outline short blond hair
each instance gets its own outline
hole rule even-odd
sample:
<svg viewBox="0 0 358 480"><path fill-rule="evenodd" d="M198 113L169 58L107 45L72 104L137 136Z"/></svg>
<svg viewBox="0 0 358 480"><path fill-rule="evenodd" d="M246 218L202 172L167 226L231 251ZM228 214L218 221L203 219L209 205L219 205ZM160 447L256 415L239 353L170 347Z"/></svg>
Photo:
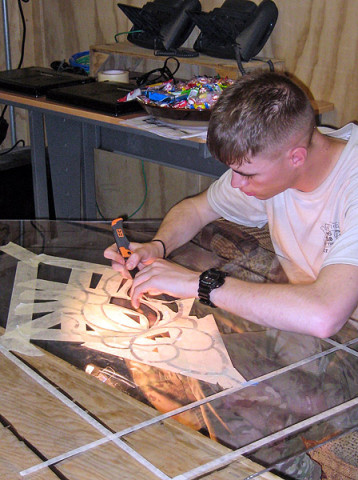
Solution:
<svg viewBox="0 0 358 480"><path fill-rule="evenodd" d="M259 153L268 150L274 150L284 144L290 136L300 133L307 133L307 137L311 138L316 123L314 111L307 95L302 89L284 74L273 72L259 72L242 76L220 96L212 111L208 128L207 143L211 154L226 165L240 164Z"/></svg>

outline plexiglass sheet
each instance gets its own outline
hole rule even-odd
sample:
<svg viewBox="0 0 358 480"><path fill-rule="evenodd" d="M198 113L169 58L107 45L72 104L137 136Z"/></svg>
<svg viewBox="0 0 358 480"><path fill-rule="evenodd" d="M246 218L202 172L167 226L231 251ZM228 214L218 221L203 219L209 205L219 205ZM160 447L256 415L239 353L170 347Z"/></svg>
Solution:
<svg viewBox="0 0 358 480"><path fill-rule="evenodd" d="M107 426L128 448L151 465L167 478L228 478L235 473L240 478L283 472L293 478L320 479L320 467L307 455L313 448L354 429L357 425L358 385L355 373L358 366L358 344L357 321L352 317L338 334L327 340L265 328L221 310L207 307L192 299L180 300L165 296L144 299L139 310L132 310L129 294L130 283L113 270L103 256L104 249L114 241L109 223L93 222L2 221L0 227L2 250L0 261L1 300L0 321L5 330L0 342L2 348L35 358L43 348L79 368L99 381L155 409L155 415L146 410L121 422L109 421ZM280 260L274 255L267 232L235 227L220 220L207 227L194 240L171 254L171 260L198 270L218 267L237 277L254 282L287 282ZM197 441L216 440L217 448L212 449L210 442L204 456L189 455L193 450L192 439L177 438L175 427L177 421L194 431ZM158 222L127 222L127 233L130 240L143 241L153 238ZM163 460L160 453L164 448L189 460L183 463ZM238 467L244 459L248 472ZM112 449L112 444L95 448ZM148 446L147 438L156 440Z"/></svg>

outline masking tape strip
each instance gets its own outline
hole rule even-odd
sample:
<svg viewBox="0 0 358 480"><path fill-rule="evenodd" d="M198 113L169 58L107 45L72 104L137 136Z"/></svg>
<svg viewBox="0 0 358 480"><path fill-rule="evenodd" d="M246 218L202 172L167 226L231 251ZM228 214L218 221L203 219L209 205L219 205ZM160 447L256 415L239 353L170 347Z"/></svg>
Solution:
<svg viewBox="0 0 358 480"><path fill-rule="evenodd" d="M35 269L32 265L25 262L19 262L17 266L11 298L7 322L6 327L7 331L15 330L18 326L26 323L31 322L33 312L32 308L29 309L20 316L16 315L16 310L21 298L22 292L21 281L28 280L36 282L37 272L37 265ZM29 300L34 303L34 296L35 292L33 290L30 294Z"/></svg>
<svg viewBox="0 0 358 480"><path fill-rule="evenodd" d="M24 325L31 325L32 315L33 312L31 308L25 313L21 315L17 315L16 312L17 306L20 301L20 297L22 292L21 281L26 280L32 282L36 282L37 273L38 269L38 265L33 263L27 263L27 261L20 261L17 265L9 309L5 334L0 339L0 344L4 345L9 350L15 350L26 355L41 356L42 352L36 347L29 342L31 331L25 337L19 332ZM34 302L34 291L32 297L32 302Z"/></svg>
<svg viewBox="0 0 358 480"><path fill-rule="evenodd" d="M38 262L45 263L43 264L61 267L71 269L90 271L96 273L103 273L107 271L112 271L112 268L108 266L99 264L82 261L69 259L67 258L55 257L45 254L37 255Z"/></svg>
<svg viewBox="0 0 358 480"><path fill-rule="evenodd" d="M49 290L54 291L58 291L62 292L65 291L67 285L54 281L39 279L33 278L35 279L29 280L23 280L19 282L18 281L18 286L23 288L30 289Z"/></svg>
<svg viewBox="0 0 358 480"><path fill-rule="evenodd" d="M22 247L14 243L10 242L7 245L0 247L0 250L9 255L21 261L25 262L29 262L37 264L39 263L38 257L39 256Z"/></svg>
<svg viewBox="0 0 358 480"><path fill-rule="evenodd" d="M67 290L61 290L55 291L57 290L49 288L47 289L37 289L36 293L36 300L40 300L42 301L47 300L51 302L62 300L68 297ZM33 290L36 290L36 289L27 289L22 292L20 296L20 301L23 302L23 301L27 302L32 301L33 294Z"/></svg>
<svg viewBox="0 0 358 480"><path fill-rule="evenodd" d="M24 476L33 472L54 464L71 457L86 450L89 450L120 437L128 435L137 431L175 416L194 408L199 407L215 400L232 394L246 387L251 386L303 365L338 350L338 348L332 348L332 349L319 353L276 371L269 373L240 385L217 393L205 398L196 401L167 413L156 416L151 419L110 435L105 438L89 443L79 449L72 450L60 456L55 457L19 473ZM224 466L231 462L229 461L222 466ZM236 456L232 461L237 460ZM222 457L215 461L220 461ZM216 465L213 469L217 468Z"/></svg>
<svg viewBox="0 0 358 480"><path fill-rule="evenodd" d="M27 339L27 341L34 340L46 340L84 342L90 343L95 341L99 341L102 337L86 330L86 326L84 322L81 325L81 318L77 313L69 315L69 318L72 322L67 332L64 326L63 318L67 316L65 312L55 311L22 325L16 329L16 333ZM61 323L61 329L53 329L52 327L59 325Z"/></svg>
<svg viewBox="0 0 358 480"><path fill-rule="evenodd" d="M331 345L339 347L339 349L344 351L357 357L358 357L358 351L352 350L354 349L350 348L350 345L358 343L358 339L354 339L344 344L341 344L329 338L324 340L326 341L326 342L331 344Z"/></svg>
<svg viewBox="0 0 358 480"><path fill-rule="evenodd" d="M345 343L347 344L344 344L348 347L350 347L352 345L357 344L358 346L358 338L355 338L351 340Z"/></svg>
<svg viewBox="0 0 358 480"><path fill-rule="evenodd" d="M28 375L42 387L60 401L72 410L102 434L104 438L99 440L100 444L110 441L114 442L117 446L123 450L149 470L163 480L170 480L170 478L160 470L149 462L124 442L116 437L113 433L75 404L42 377L22 362L15 356L0 345L0 351L7 359L11 361L19 368ZM45 462L20 472L20 476L25 476L45 467L47 462ZM77 453L82 453L86 451L88 447L84 446L77 449ZM65 454L63 458L68 458Z"/></svg>
<svg viewBox="0 0 358 480"><path fill-rule="evenodd" d="M328 443L333 442L350 433L358 432L358 426L354 426L347 429L338 434L333 434L333 436L328 439L324 440L320 440L319 444L312 447L307 448L305 451L306 454L314 450L318 447L321 447L328 444ZM257 477L262 478L263 475L267 473L272 473L272 470L281 464L283 460L278 459L273 463L269 464L266 468L262 467L264 469L251 474L243 480L252 480ZM303 452L299 454L294 453L285 456L284 461L285 463L290 461L303 454ZM241 463L240 459L237 463Z"/></svg>
<svg viewBox="0 0 358 480"><path fill-rule="evenodd" d="M49 341L66 342L80 342L78 343L89 342L87 343L93 342L93 338L88 335L80 333L76 336L77 335L71 333L57 332L53 329L45 330L47 329L37 329L34 331L32 330L31 336L31 340Z"/></svg>
<svg viewBox="0 0 358 480"><path fill-rule="evenodd" d="M10 242L7 245L0 247L0 250L9 255L21 261L36 264L43 263L49 265L62 267L71 269L88 270L98 273L103 273L106 271L112 271L111 267L105 265L76 260L67 259L67 258L56 257L45 254L35 254L24 248L14 243Z"/></svg>
<svg viewBox="0 0 358 480"><path fill-rule="evenodd" d="M210 473L219 468L222 468L230 464L243 455L254 451L270 443L281 439L289 435L335 415L343 411L358 405L358 396L356 398L313 416L307 419L274 433L234 451L227 454L219 458L198 467L190 471L172 478L172 480L192 480L197 478L202 475Z"/></svg>

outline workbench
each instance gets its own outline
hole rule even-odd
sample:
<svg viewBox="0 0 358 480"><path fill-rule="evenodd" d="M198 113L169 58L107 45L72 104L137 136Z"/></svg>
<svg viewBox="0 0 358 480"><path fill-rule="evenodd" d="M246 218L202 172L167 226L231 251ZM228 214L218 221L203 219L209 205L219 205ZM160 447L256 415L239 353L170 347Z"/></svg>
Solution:
<svg viewBox="0 0 358 480"><path fill-rule="evenodd" d="M0 102L28 110L32 160L36 218L49 218L49 211L46 160L46 142L48 147L48 155L56 219L97 219L94 173L94 149L98 148L128 155L137 158L209 176L217 177L224 172L226 167L213 159L209 153L204 142L190 140L176 141L164 139L150 133L125 126L125 117L117 117L50 101L42 97L37 98L9 92L0 91Z"/></svg>
<svg viewBox="0 0 358 480"><path fill-rule="evenodd" d="M156 343L148 359L135 360L89 347L88 338L95 332L94 319L82 331L80 315L72 328L81 330L86 342L69 340L68 320L104 296L100 290L101 276L115 275L103 256L103 251L113 240L110 224L105 222L15 221L1 220L0 225L0 326L0 399L1 437L0 477L5 480L33 478L44 480L140 479L185 480L200 478L245 480L254 477L264 480L279 479L284 463L304 470L310 449L356 429L358 424L358 384L357 380L358 348L357 321L352 318L335 337L324 340L262 327L218 309L212 309L195 301L192 305L186 328L182 323L181 336L191 323L191 341L184 350L195 355L180 372L173 368L173 356L166 362L151 361L168 343L178 341L177 326L167 324L167 333L174 329L174 338L149 328L145 333ZM236 277L255 282L285 282L285 277L279 260L273 252L267 230L241 228L220 220L209 225L190 242L171 254L171 260L200 271L215 265ZM125 222L125 232L131 240L144 241L151 239L159 223L149 220ZM214 369L209 370L212 355L221 351L214 364L218 372L227 354L241 382L236 381L234 371L213 381ZM221 339L199 328L205 328L213 317ZM60 314L57 327L39 328L41 322ZM193 367L196 358L204 367L201 378ZM304 479L317 480L311 470ZM118 304L110 301L112 314ZM84 273L91 279L86 288ZM203 343L195 340L198 333ZM220 340L225 347L219 350Z"/></svg>
<svg viewBox="0 0 358 480"><path fill-rule="evenodd" d="M0 90L0 103L11 105L28 111L30 136L35 208L36 218L49 218L48 176L50 176L54 200L55 218L60 219L97 219L94 166L94 149L101 149L116 152L147 161L210 177L217 178L226 170L226 166L212 158L204 140L190 139L178 141L164 138L145 131L125 126L126 117L116 117L47 100L43 97L36 98L12 92ZM334 108L332 103L318 101L313 104L317 115ZM49 172L46 165L48 154Z"/></svg>

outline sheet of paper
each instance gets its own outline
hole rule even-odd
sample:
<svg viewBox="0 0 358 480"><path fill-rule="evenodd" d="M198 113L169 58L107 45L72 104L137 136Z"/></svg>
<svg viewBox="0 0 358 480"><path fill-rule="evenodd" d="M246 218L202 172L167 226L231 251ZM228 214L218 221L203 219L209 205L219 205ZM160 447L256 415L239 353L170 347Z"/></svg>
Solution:
<svg viewBox="0 0 358 480"><path fill-rule="evenodd" d="M126 125L141 129L160 136L174 140L179 140L196 137L206 140L207 132L207 126L188 126L165 122L151 116L143 116L123 121Z"/></svg>

